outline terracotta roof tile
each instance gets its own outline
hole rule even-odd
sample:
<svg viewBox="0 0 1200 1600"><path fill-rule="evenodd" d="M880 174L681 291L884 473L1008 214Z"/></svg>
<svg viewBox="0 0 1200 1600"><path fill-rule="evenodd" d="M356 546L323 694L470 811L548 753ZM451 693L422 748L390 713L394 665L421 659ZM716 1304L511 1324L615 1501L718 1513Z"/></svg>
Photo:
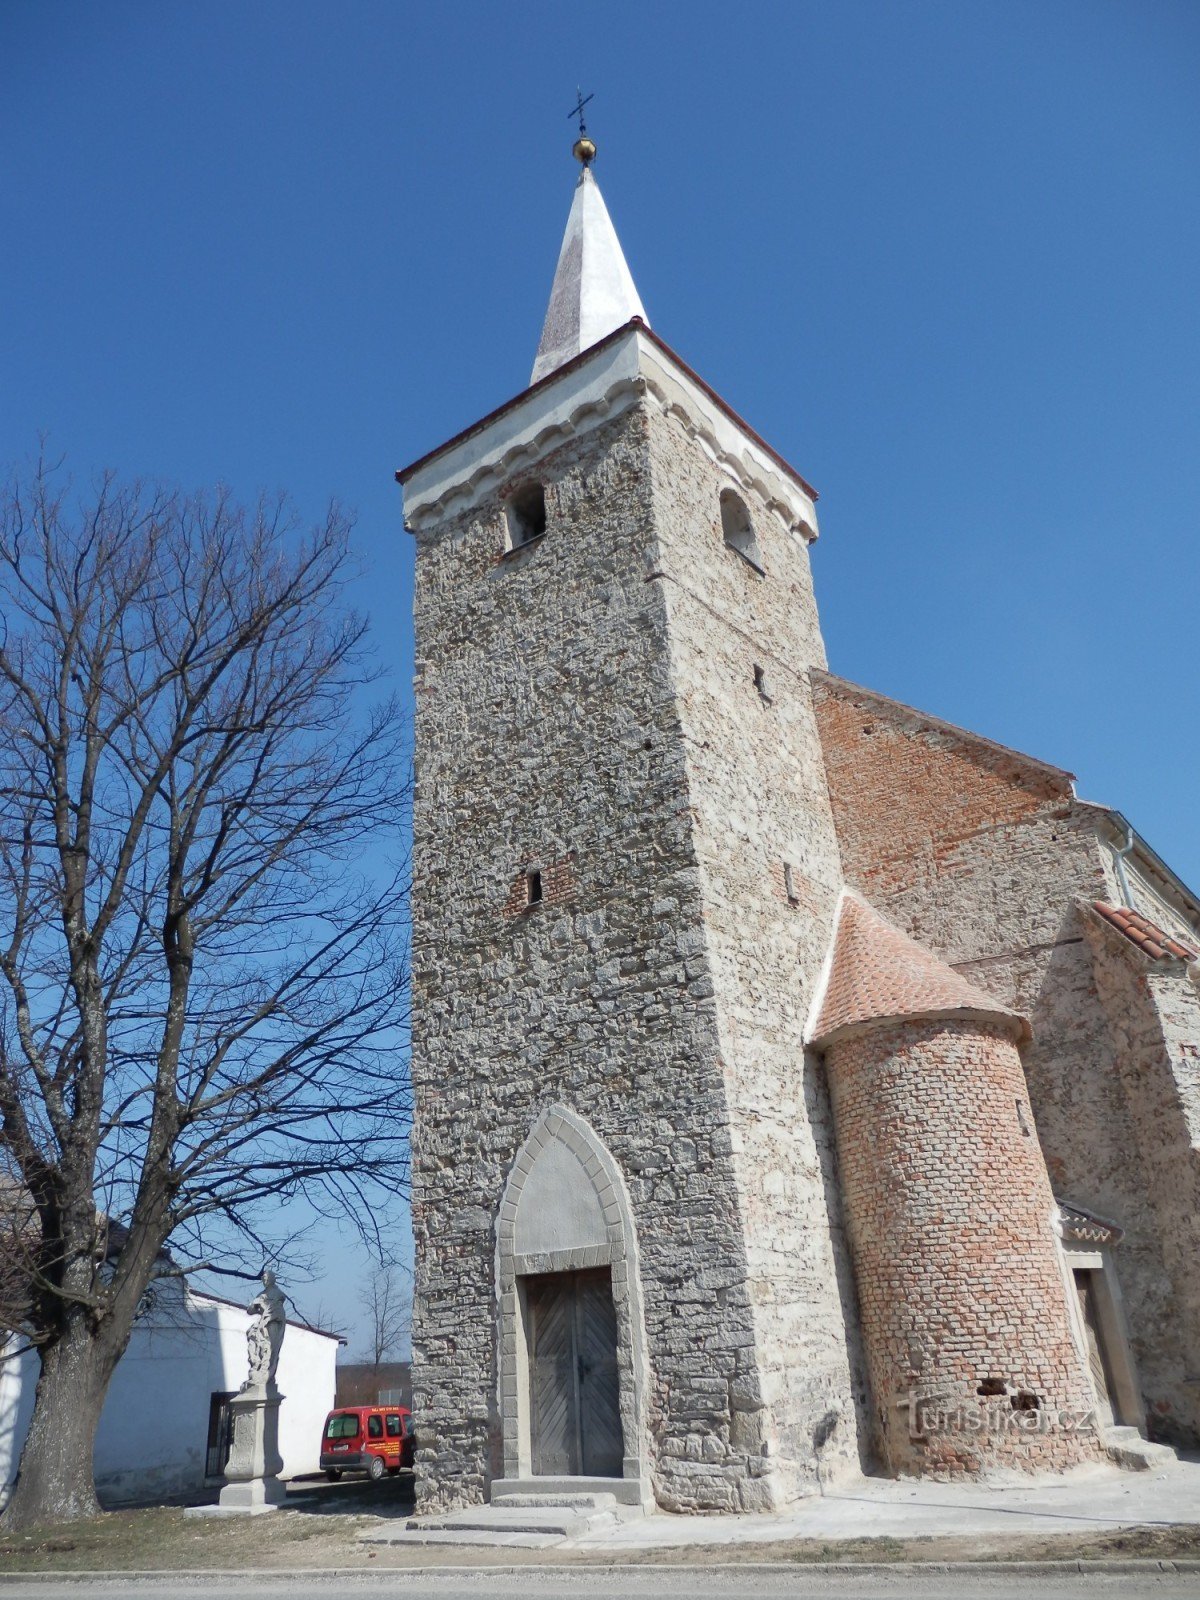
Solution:
<svg viewBox="0 0 1200 1600"><path fill-rule="evenodd" d="M1124 1230L1117 1224L1068 1202L1058 1200L1058 1224L1061 1237L1069 1242L1108 1245L1119 1243L1124 1236Z"/></svg>
<svg viewBox="0 0 1200 1600"><path fill-rule="evenodd" d="M827 985L812 1035L813 1044L826 1044L839 1033L868 1022L958 1013L981 1014L1015 1023L1025 1033L1028 1023L891 924L859 897L847 893L842 901Z"/></svg>
<svg viewBox="0 0 1200 1600"><path fill-rule="evenodd" d="M1171 936L1139 912L1125 907L1115 907L1097 899L1093 904L1095 911L1153 960L1168 958L1189 961L1200 959L1200 952Z"/></svg>

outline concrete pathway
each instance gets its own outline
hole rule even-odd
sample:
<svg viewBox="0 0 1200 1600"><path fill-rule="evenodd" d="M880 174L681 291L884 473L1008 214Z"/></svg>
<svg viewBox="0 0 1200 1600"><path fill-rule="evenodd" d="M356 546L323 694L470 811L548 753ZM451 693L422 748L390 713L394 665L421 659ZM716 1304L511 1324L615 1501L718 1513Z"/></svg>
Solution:
<svg viewBox="0 0 1200 1600"><path fill-rule="evenodd" d="M949 1484L869 1478L847 1480L777 1515L673 1516L660 1513L631 1520L602 1519L608 1525L546 1528L540 1538L497 1524L489 1534L489 1512L435 1519L410 1527L399 1521L375 1523L358 1536L369 1543L444 1543L513 1545L545 1548L550 1545L614 1556L623 1551L808 1540L1011 1534L1093 1533L1128 1525L1200 1524L1200 1460L1176 1461L1159 1470L1132 1473L1113 1467L1086 1467L1065 1475L999 1485ZM457 1531L446 1525L462 1518Z"/></svg>
<svg viewBox="0 0 1200 1600"><path fill-rule="evenodd" d="M1006 1486L864 1478L837 1485L781 1514L727 1517L651 1517L621 1525L603 1537L580 1540L578 1548L625 1549L803 1539L904 1538L953 1535L1086 1533L1135 1524L1200 1523L1200 1462L1174 1462L1161 1471L1131 1473L1108 1467L1083 1468L1065 1475Z"/></svg>

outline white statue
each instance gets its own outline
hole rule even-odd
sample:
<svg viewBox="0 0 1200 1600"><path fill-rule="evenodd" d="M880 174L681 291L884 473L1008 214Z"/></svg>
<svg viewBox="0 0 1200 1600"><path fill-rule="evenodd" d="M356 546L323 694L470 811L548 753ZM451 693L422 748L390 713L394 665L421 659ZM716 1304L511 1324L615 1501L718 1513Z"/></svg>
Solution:
<svg viewBox="0 0 1200 1600"><path fill-rule="evenodd" d="M247 1331L248 1362L249 1370L241 1391L265 1391L274 1381L285 1328L285 1300L277 1286L274 1273L268 1268L261 1273L263 1287L248 1308L254 1318Z"/></svg>

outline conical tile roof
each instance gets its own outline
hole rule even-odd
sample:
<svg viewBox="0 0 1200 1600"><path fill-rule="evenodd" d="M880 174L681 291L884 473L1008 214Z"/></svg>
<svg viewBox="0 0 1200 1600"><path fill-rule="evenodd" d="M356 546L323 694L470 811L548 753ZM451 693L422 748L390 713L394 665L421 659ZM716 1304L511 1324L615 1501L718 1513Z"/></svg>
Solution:
<svg viewBox="0 0 1200 1600"><path fill-rule="evenodd" d="M971 983L927 949L900 931L858 896L846 892L840 906L828 979L810 1042L823 1047L839 1035L865 1024L929 1016L974 1016L1006 1020L1022 1033L1029 1031L1026 1020Z"/></svg>

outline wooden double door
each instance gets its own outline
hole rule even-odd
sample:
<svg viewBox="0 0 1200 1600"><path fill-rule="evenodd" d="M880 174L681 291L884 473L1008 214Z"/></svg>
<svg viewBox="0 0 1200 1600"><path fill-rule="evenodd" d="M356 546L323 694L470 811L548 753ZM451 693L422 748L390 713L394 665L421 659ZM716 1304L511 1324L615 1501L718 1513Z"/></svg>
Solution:
<svg viewBox="0 0 1200 1600"><path fill-rule="evenodd" d="M624 1445L619 1406L619 1378L617 1360L617 1325L609 1268L528 1277L524 1281L529 1334L532 1472L544 1476L622 1476Z"/></svg>

